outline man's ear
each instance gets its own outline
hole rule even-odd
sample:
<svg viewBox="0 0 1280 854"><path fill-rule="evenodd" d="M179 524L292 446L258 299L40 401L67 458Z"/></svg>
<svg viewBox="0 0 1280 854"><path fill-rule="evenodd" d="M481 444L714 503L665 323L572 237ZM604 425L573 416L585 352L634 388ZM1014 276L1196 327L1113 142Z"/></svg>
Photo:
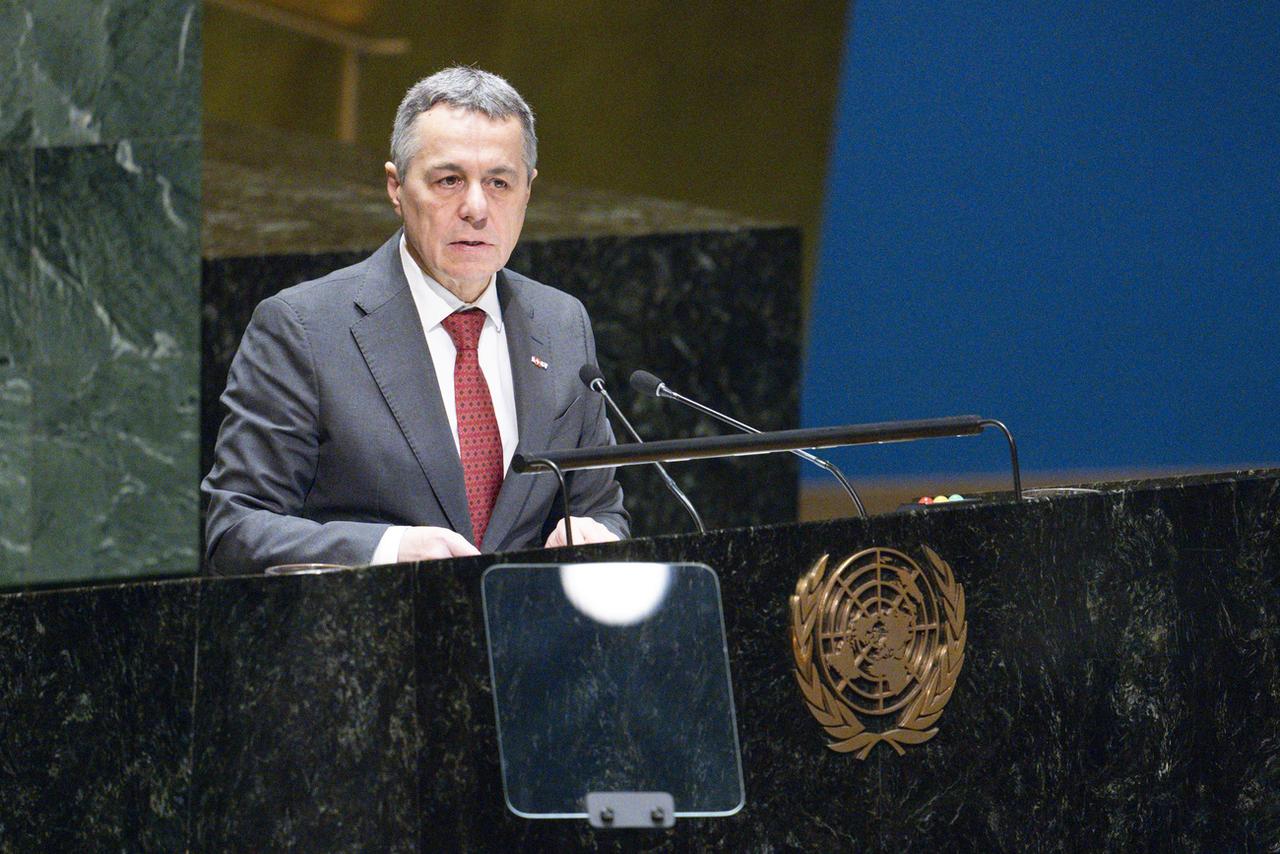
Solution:
<svg viewBox="0 0 1280 854"><path fill-rule="evenodd" d="M384 170L386 177L387 192L392 205L398 216L402 216L399 194L401 184L396 167L392 162L389 161L384 164Z"/></svg>
<svg viewBox="0 0 1280 854"><path fill-rule="evenodd" d="M535 167L531 173L528 182L531 187L533 181L538 175L538 171Z"/></svg>

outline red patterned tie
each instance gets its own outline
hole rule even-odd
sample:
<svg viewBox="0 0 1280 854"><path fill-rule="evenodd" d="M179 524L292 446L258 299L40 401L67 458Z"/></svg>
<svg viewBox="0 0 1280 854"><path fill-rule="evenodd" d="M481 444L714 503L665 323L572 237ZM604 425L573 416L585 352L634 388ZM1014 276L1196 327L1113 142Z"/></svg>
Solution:
<svg viewBox="0 0 1280 854"><path fill-rule="evenodd" d="M458 439L475 546L482 543L491 512L503 480L503 448L488 386L479 364L477 346L487 314L477 309L469 309L452 314L443 320L443 326L450 336L457 350L454 371L454 384Z"/></svg>

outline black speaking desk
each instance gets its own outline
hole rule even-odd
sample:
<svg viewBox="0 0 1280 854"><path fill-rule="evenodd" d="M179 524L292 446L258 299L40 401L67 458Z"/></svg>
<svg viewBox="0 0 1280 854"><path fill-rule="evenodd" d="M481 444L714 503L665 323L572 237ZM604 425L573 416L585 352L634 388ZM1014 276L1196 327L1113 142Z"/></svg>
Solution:
<svg viewBox="0 0 1280 854"><path fill-rule="evenodd" d="M535 850L610 849L843 850L1179 848L1257 850L1280 846L1280 471L1261 471L1096 486L1098 491L928 509L871 518L667 536L573 550L502 556L501 561L627 560L704 562L719 574L746 793L745 807L731 817L681 819L664 831L595 831L584 821L522 819L503 804L479 584L494 556L312 576L185 579L0 595L0 850ZM817 659L839 663L839 638L819 627L797 641L792 620L829 607L796 586L826 554L829 568L868 549L889 549L927 567L935 556L953 573L933 619L921 610L910 627L887 619L860 625L862 652L840 667L867 667L866 651L896 631L932 631L950 651L946 669L930 677L927 704L907 703L876 724L844 722L833 698L851 686L833 677L813 682ZM883 658L882 678L904 684L911 666ZM880 737L886 726L908 733L897 741ZM962 587L963 634L954 626Z"/></svg>

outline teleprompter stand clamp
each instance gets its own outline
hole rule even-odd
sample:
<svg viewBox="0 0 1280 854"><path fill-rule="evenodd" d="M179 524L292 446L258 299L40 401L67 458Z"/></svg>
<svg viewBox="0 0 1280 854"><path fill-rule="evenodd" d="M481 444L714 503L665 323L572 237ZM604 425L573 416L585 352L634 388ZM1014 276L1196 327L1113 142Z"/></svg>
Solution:
<svg viewBox="0 0 1280 854"><path fill-rule="evenodd" d="M586 795L586 807L590 826L600 829L661 829L673 827L675 822L675 811L673 797L667 792L593 792Z"/></svg>

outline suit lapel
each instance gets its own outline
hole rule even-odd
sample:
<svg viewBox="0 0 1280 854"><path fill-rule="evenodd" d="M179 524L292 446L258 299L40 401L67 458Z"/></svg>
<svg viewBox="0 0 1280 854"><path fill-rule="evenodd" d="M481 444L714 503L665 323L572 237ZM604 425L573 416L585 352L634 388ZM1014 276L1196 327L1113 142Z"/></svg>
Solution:
<svg viewBox="0 0 1280 854"><path fill-rule="evenodd" d="M367 314L351 326L352 334L381 392L452 527L470 540L473 536L466 498L464 477L417 310L400 262L399 233L376 253L356 302Z"/></svg>
<svg viewBox="0 0 1280 854"><path fill-rule="evenodd" d="M551 372L534 364L532 357L542 355L548 340L532 308L512 286L504 271L499 271L497 280L511 368L517 414L518 434L517 453L537 453L545 450L553 414L554 397ZM493 549L507 537L528 500L536 480L549 475L516 474L508 471L496 501L485 537L484 544Z"/></svg>

